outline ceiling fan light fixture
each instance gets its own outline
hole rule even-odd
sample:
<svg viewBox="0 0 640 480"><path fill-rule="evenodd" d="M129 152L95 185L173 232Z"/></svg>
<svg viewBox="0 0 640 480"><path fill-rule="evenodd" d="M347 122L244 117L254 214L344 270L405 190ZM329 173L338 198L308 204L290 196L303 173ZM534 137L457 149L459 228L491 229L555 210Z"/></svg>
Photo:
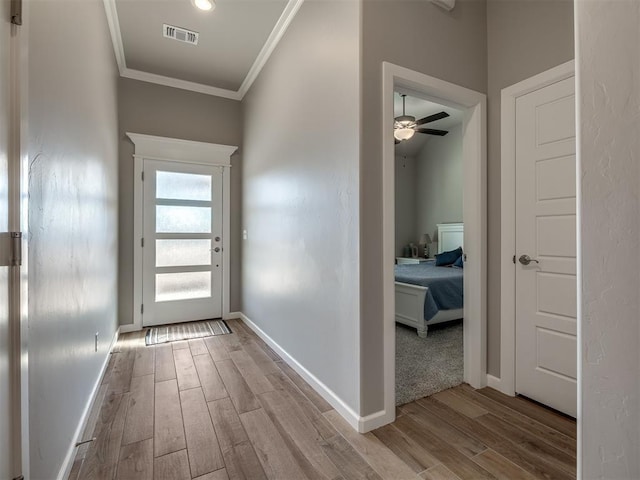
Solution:
<svg viewBox="0 0 640 480"><path fill-rule="evenodd" d="M398 128L394 129L394 136L398 141L408 140L414 136L415 132L416 131L412 128L404 127L406 128Z"/></svg>
<svg viewBox="0 0 640 480"><path fill-rule="evenodd" d="M193 2L194 6L200 10L205 11L210 11L214 9L215 7L215 2L212 0L193 0Z"/></svg>

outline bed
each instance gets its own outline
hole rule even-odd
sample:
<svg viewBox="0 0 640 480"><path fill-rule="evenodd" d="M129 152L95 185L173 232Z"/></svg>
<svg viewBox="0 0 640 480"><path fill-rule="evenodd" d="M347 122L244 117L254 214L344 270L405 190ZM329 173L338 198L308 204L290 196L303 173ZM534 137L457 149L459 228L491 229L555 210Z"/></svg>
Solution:
<svg viewBox="0 0 640 480"><path fill-rule="evenodd" d="M417 335L425 339L430 325L446 322L463 318L463 269L447 267L436 267L433 260L410 265L395 265L396 280L395 285L395 321L417 329ZM463 246L464 228L462 223L438 224L438 253L451 250Z"/></svg>

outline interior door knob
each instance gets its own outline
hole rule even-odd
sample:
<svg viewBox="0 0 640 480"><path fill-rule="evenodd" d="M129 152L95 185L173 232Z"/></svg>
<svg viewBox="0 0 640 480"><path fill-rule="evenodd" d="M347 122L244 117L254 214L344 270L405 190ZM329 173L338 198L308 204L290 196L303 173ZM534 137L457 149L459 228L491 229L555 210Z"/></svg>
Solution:
<svg viewBox="0 0 640 480"><path fill-rule="evenodd" d="M537 259L533 259L528 255L524 254L519 257L519 262L523 265L528 265L532 262L539 264L539 262Z"/></svg>
<svg viewBox="0 0 640 480"><path fill-rule="evenodd" d="M216 252L220 252L220 247L215 247L214 250Z"/></svg>

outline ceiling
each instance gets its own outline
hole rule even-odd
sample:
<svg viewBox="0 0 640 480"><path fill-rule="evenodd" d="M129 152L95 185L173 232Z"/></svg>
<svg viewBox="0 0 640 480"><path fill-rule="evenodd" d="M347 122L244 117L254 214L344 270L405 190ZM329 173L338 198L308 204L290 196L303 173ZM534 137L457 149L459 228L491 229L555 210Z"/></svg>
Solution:
<svg viewBox="0 0 640 480"><path fill-rule="evenodd" d="M216 0L214 10L206 12L196 9L190 0L104 0L119 67L122 76L237 99L241 99L275 47L301 4L302 0ZM199 32L198 46L163 37L163 23Z"/></svg>
<svg viewBox="0 0 640 480"><path fill-rule="evenodd" d="M405 100L406 106L406 114L413 116L418 120L429 115L443 111L449 114L449 117L424 125L421 127L448 130L462 124L464 116L463 112L457 109L422 99L415 96L407 95ZM405 155L411 157L416 156L428 141L435 138L442 138L429 135L421 134L416 133L411 139L402 142L395 146L396 155ZM394 92L394 117L402 115L402 99L399 92Z"/></svg>

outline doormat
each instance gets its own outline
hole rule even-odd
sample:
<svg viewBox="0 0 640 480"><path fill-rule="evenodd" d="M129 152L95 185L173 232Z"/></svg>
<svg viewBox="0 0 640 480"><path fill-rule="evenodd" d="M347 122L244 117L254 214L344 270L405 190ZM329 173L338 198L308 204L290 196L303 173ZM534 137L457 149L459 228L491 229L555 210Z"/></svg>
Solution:
<svg viewBox="0 0 640 480"><path fill-rule="evenodd" d="M232 331L224 320L208 320L202 321L154 327L148 330L145 336L145 343L147 346L152 345L176 341L193 339L219 335L230 334Z"/></svg>

